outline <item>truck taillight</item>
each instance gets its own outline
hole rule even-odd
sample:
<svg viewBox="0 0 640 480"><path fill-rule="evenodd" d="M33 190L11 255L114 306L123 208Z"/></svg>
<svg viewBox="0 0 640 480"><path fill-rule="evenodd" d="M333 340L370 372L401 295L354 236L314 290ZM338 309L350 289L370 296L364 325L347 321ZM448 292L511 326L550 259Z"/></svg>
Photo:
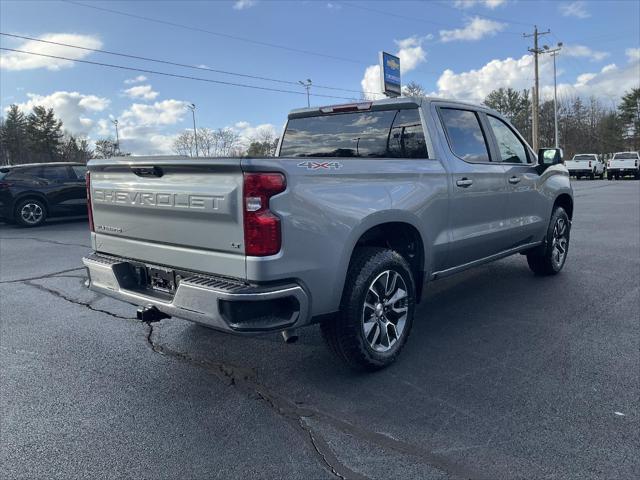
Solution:
<svg viewBox="0 0 640 480"><path fill-rule="evenodd" d="M635 167L638 167L638 161L636 158L635 163Z"/></svg>
<svg viewBox="0 0 640 480"><path fill-rule="evenodd" d="M607 166L608 168L611 167L611 161L610 160L607 162Z"/></svg>
<svg viewBox="0 0 640 480"><path fill-rule="evenodd" d="M249 256L266 256L278 253L281 247L281 236L280 219L269 210L269 201L271 197L285 190L286 184L284 175L277 173L245 173L243 191L245 254Z"/></svg>
<svg viewBox="0 0 640 480"><path fill-rule="evenodd" d="M592 162L590 160L589 162L589 168L593 167L592 166Z"/></svg>
<svg viewBox="0 0 640 480"><path fill-rule="evenodd" d="M86 191L88 215L89 227L91 232L95 232L93 218L93 214L91 196L91 184L90 173L91 172L87 171L86 176Z"/></svg>

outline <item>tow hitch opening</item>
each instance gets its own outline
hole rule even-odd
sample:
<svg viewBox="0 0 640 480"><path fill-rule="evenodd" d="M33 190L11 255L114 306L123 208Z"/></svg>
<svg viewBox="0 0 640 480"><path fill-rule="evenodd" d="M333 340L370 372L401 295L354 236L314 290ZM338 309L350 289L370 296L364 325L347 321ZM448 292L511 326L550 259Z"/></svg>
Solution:
<svg viewBox="0 0 640 480"><path fill-rule="evenodd" d="M162 312L153 305L146 305L148 306L139 307L136 313L137 319L143 322L149 323L161 321L162 319L171 318L171 316L166 314Z"/></svg>

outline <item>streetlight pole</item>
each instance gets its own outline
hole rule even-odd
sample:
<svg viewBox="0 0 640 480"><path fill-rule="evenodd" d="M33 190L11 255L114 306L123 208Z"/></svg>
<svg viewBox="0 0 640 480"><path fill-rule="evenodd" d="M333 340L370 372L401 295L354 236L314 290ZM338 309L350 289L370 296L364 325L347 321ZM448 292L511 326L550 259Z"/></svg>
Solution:
<svg viewBox="0 0 640 480"><path fill-rule="evenodd" d="M312 83L311 79L307 79L306 81L298 81L298 83L305 87L307 96L307 106L310 107L310 90Z"/></svg>
<svg viewBox="0 0 640 480"><path fill-rule="evenodd" d="M120 153L119 142L118 121L117 118L111 121L113 123L115 127L116 137L116 153Z"/></svg>
<svg viewBox="0 0 640 480"><path fill-rule="evenodd" d="M194 138L195 146L195 151L196 155L194 156L199 157L198 146L197 134L196 125L195 114L196 106L194 103L190 103L192 104L186 106L192 111L193 125Z"/></svg>

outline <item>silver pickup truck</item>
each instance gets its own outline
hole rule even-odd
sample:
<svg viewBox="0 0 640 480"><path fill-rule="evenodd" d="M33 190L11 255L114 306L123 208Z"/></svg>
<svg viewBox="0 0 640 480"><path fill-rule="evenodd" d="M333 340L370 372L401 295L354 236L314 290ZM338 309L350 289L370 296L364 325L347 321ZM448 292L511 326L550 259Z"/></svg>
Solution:
<svg viewBox="0 0 640 480"><path fill-rule="evenodd" d="M280 331L291 341L298 327L318 323L331 350L352 367L367 369L383 368L394 360L406 342L425 283L516 253L524 254L532 271L540 275L557 274L567 259L573 204L572 188L559 150L545 148L536 156L518 132L495 111L469 104L433 99L401 98L291 111L275 158L190 158L174 156L133 157L92 160L89 164L88 183L92 245L96 252L84 258L92 290L138 305L138 318L148 322L175 315L219 330L241 334Z"/></svg>

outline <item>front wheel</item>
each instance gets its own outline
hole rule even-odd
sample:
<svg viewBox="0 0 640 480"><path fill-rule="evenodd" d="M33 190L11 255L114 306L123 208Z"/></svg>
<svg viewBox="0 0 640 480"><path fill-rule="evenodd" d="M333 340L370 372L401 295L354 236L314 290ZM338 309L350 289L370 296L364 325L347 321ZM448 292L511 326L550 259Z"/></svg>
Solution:
<svg viewBox="0 0 640 480"><path fill-rule="evenodd" d="M343 361L352 368L360 370L375 370L383 368L394 362L407 340L412 326L415 304L415 286L411 270L406 260L398 253L389 249L373 247L363 247L356 250L351 262L345 284L340 311L335 317L325 321L321 325L322 335L329 348Z"/></svg>
<svg viewBox="0 0 640 480"><path fill-rule="evenodd" d="M565 210L558 205L553 211L549 225L544 245L536 248L527 255L527 261L530 268L536 275L554 275L560 272L565 264L569 248L570 232L571 223Z"/></svg>

